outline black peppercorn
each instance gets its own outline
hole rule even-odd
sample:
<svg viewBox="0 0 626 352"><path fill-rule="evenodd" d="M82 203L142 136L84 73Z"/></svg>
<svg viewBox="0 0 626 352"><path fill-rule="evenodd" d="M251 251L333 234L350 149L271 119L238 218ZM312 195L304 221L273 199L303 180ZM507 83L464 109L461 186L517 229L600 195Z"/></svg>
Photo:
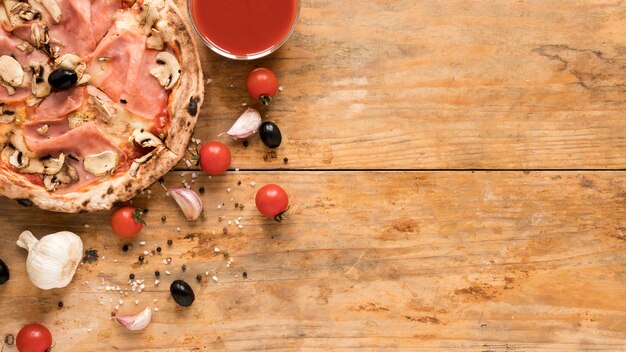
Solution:
<svg viewBox="0 0 626 352"><path fill-rule="evenodd" d="M162 216L161 219L162 222L165 222L166 220L166 216Z"/></svg>
<svg viewBox="0 0 626 352"><path fill-rule="evenodd" d="M156 277L159 277L160 276L160 272L159 271L155 271L155 273L154 273Z"/></svg>
<svg viewBox="0 0 626 352"><path fill-rule="evenodd" d="M132 272L129 276L130 280L134 280L135 278L135 276Z"/></svg>
<svg viewBox="0 0 626 352"><path fill-rule="evenodd" d="M126 245L123 245L122 249L125 253L126 252L129 250L129 245L125 244Z"/></svg>
<svg viewBox="0 0 626 352"><path fill-rule="evenodd" d="M288 160L290 160L286 157L283 159L284 163L288 163Z"/></svg>
<svg viewBox="0 0 626 352"><path fill-rule="evenodd" d="M201 274L197 274L196 278L198 282L201 282L202 281L202 277Z"/></svg>
<svg viewBox="0 0 626 352"><path fill-rule="evenodd" d="M157 247L156 250L156 251L160 253L162 250L162 248L161 247Z"/></svg>
<svg viewBox="0 0 626 352"><path fill-rule="evenodd" d="M58 307L61 308L64 306L64 303L61 301L58 302Z"/></svg>
<svg viewBox="0 0 626 352"><path fill-rule="evenodd" d="M247 272L243 272L243 277L246 278L247 278L248 275Z"/></svg>
<svg viewBox="0 0 626 352"><path fill-rule="evenodd" d="M182 265L182 270L183 272L186 271L186 265Z"/></svg>
<svg viewBox="0 0 626 352"><path fill-rule="evenodd" d="M148 214L149 211L150 210L146 208L146 209L143 210L143 214L146 215L144 214Z"/></svg>
<svg viewBox="0 0 626 352"><path fill-rule="evenodd" d="M247 140L244 140L243 142L243 146L246 147L248 147L249 143Z"/></svg>
<svg viewBox="0 0 626 352"><path fill-rule="evenodd" d="M141 262L145 261L144 260L144 256L142 255L138 257L138 260Z"/></svg>
<svg viewBox="0 0 626 352"><path fill-rule="evenodd" d="M158 179L158 181L160 184L164 184L164 178L162 177Z"/></svg>
<svg viewBox="0 0 626 352"><path fill-rule="evenodd" d="M201 186L199 189L199 193L202 194L206 193L205 192L205 188Z"/></svg>
<svg viewBox="0 0 626 352"><path fill-rule="evenodd" d="M238 186L242 184L241 180L240 182L239 180L237 183Z"/></svg>
<svg viewBox="0 0 626 352"><path fill-rule="evenodd" d="M173 243L173 241L172 240L168 240L167 243L170 247Z"/></svg>

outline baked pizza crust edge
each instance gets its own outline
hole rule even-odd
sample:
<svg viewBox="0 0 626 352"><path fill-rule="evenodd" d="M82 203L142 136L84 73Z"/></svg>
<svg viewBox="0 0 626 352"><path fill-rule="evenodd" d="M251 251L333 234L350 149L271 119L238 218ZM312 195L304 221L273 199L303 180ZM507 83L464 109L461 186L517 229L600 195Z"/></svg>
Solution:
<svg viewBox="0 0 626 352"><path fill-rule="evenodd" d="M45 210L70 213L88 212L111 209L117 202L124 202L134 197L140 192L151 185L173 168L183 157L196 124L198 115L204 99L203 74L197 44L188 21L181 13L179 7L171 0L166 0L168 22L175 34L175 42L179 53L180 65L183 69L178 85L170 92L169 107L171 116L167 139L164 141L166 148L154 153L150 159L140 165L134 174L128 171L124 175L107 180L85 191L79 191L65 194L49 193L44 187L33 185L22 176L4 168L0 168L0 194L8 198L19 200L22 205L30 206L31 204Z"/></svg>

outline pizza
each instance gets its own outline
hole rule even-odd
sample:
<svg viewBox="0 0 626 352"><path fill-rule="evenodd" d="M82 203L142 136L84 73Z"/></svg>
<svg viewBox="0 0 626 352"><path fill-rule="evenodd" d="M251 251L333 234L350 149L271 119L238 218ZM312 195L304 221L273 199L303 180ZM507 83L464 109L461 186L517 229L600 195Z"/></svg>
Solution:
<svg viewBox="0 0 626 352"><path fill-rule="evenodd" d="M129 199L153 183L172 168L183 156L194 128L203 97L203 81L198 52L187 23L172 0L3 0L0 13L0 194L19 201L23 205L63 212L78 212L102 210Z"/></svg>

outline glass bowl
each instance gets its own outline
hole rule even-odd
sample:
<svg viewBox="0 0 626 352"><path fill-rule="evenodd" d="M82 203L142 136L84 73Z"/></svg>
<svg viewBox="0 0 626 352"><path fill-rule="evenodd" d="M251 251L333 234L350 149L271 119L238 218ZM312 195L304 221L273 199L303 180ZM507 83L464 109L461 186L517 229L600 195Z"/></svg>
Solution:
<svg viewBox="0 0 626 352"><path fill-rule="evenodd" d="M194 0L187 0L187 8L189 17L193 28L196 33L201 39L207 47L216 53L224 57L237 60L252 60L268 56L280 48L291 36L295 28L299 18L301 5L300 4L300 0L296 0L296 11L295 18L288 33L279 43L259 52L242 55L237 55L225 50L214 43L211 40L201 33L195 23L191 7ZM205 1L237 1L235 0L202 0Z"/></svg>

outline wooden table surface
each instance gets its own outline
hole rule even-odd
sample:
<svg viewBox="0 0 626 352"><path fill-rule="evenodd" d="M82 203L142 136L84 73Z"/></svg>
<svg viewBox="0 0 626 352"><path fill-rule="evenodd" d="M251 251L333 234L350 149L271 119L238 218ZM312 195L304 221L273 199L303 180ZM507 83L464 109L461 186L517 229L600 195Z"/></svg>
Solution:
<svg viewBox="0 0 626 352"><path fill-rule="evenodd" d="M195 136L204 140L217 139L251 102L245 91L245 77L253 67L266 66L277 72L284 91L262 114L282 127L284 143L273 155L253 136L248 147L225 139L233 154L232 172L212 179L200 174L192 188L204 187L205 219L189 224L158 184L133 202L148 209L147 226L137 241L126 242L111 234L108 212L70 216L23 208L12 201L0 200L0 257L11 267L12 279L0 288L0 335L15 334L23 324L38 320L52 329L57 351L393 351L624 351L626 345L626 4L618 1L529 1L303 0L300 21L291 40L273 56L253 62L229 61L201 48L205 79L211 79ZM25 272L26 253L14 244L20 232L27 229L39 236L66 229L80 234L86 247L98 250L98 261L82 265L68 288L42 292L30 283ZM262 218L253 205L255 190L269 182L282 184L291 196L290 218L281 224ZM147 306L160 309L144 332L128 332L109 317L121 298L120 314L135 313ZM184 279L192 285L198 298L191 308L181 309L171 299L168 288L173 279ZM146 282L145 292L126 295L104 289L107 285L127 289L130 272ZM193 178L184 164L166 177L166 186L175 187ZM164 250L140 266L137 256L158 246ZM161 284L154 286L154 270L162 271ZM2 352L17 350L0 342ZM125 243L133 244L127 253L120 249ZM241 216L242 229L233 223Z"/></svg>

